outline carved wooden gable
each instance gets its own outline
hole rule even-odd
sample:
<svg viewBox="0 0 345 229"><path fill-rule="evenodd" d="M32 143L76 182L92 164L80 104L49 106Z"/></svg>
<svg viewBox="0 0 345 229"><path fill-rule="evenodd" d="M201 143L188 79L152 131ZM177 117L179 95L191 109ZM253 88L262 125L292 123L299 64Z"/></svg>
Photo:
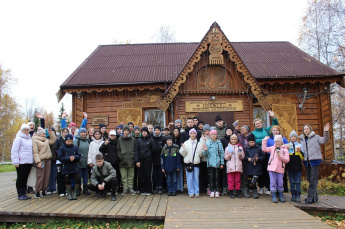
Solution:
<svg viewBox="0 0 345 229"><path fill-rule="evenodd" d="M185 91L209 91L211 92L220 91L224 92L233 90L235 84L231 84L235 78L229 76L234 76L231 71L227 67L226 63L229 62L235 72L239 72L240 78L238 83L242 80L249 85L252 92L264 109L267 110L271 109L271 104L269 104L267 99L258 83L245 66L222 31L216 21L211 27L188 62L175 81L170 86L166 92L164 97L161 102L159 108L164 111L167 109L181 88ZM185 84L187 79L188 79L187 85L183 88L180 87ZM205 53L208 61L205 65Z"/></svg>

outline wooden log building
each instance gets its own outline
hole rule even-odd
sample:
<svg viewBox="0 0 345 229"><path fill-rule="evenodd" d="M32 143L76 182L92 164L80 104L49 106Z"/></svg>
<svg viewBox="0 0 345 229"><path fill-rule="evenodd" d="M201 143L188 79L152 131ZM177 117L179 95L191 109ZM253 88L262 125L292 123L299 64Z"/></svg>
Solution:
<svg viewBox="0 0 345 229"><path fill-rule="evenodd" d="M286 137L294 129L301 135L304 123L311 124L316 134L322 134L324 124L328 122L332 125L330 93L330 83L344 84L343 75L318 61L288 42L230 42L221 29L215 21L199 43L176 43L101 45L63 82L58 93L59 100L67 93L72 94L73 120L80 126L83 117L82 112L88 112L88 127L98 128L98 123L106 123L111 130L122 122L126 123L130 121L140 126L143 120L164 126L178 118L185 122L187 117L196 115L206 123L213 125L215 116L219 113L229 126L236 120L239 120L239 125L247 125L254 129L253 120L258 117L264 120L266 125L271 125L267 113L270 109L274 111ZM324 145L323 154L326 161L334 158L334 146L332 138L329 143Z"/></svg>

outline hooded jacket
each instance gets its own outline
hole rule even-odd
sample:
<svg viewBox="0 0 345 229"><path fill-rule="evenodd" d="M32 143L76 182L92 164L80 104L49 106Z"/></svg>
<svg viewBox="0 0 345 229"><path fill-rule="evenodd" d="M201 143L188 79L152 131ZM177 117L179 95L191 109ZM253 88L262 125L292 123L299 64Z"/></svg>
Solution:
<svg viewBox="0 0 345 229"><path fill-rule="evenodd" d="M78 151L81 156L80 159L79 164L78 162L79 168L87 168L87 164L89 148L89 139L85 137L86 138L81 138L79 134L75 136L75 140L73 142L74 145L78 147Z"/></svg>
<svg viewBox="0 0 345 229"><path fill-rule="evenodd" d="M324 137L322 137L318 135L317 136L313 130L309 135L310 136L306 136L303 134L299 136L300 140L300 143L303 147L305 154L305 156L304 161L311 160L322 160L321 146L320 145L328 142L330 138L329 137L329 132L324 131Z"/></svg>
<svg viewBox="0 0 345 229"><path fill-rule="evenodd" d="M262 175L262 164L265 160L266 156L265 155L262 151L261 147L260 147L256 145L252 147L248 145L248 146L245 150L245 155L246 169L247 175ZM256 155L258 159L259 160L255 162L255 166L254 163L254 158ZM250 163L248 160L249 158L253 159Z"/></svg>
<svg viewBox="0 0 345 229"><path fill-rule="evenodd" d="M119 159L119 167L126 168L132 168L135 166L135 162L134 157L136 149L136 144L138 140L137 140L133 137L130 135L127 137L122 136L118 139L117 144L117 152Z"/></svg>
<svg viewBox="0 0 345 229"><path fill-rule="evenodd" d="M179 148L177 145L173 144L172 146L165 145L162 150L161 159L161 169L164 169L166 173L171 172L177 172L177 169L181 169L181 156L179 152Z"/></svg>
<svg viewBox="0 0 345 229"><path fill-rule="evenodd" d="M238 144L234 145L230 144L226 147L225 152L224 158L227 162L226 163L227 173L236 172L243 172L243 166L242 161L244 158L244 151L242 147ZM237 154L240 153L241 153L241 155ZM231 159L230 157L231 154Z"/></svg>
<svg viewBox="0 0 345 229"><path fill-rule="evenodd" d="M260 146L262 145L262 140L267 136L269 136L271 128L274 125L279 125L277 118L273 118L275 119L272 119L272 125L268 127L264 128L256 128L253 132L252 130L252 134L254 134L256 143L259 147Z"/></svg>
<svg viewBox="0 0 345 229"><path fill-rule="evenodd" d="M153 153L153 166L161 166L161 160L160 162L161 156L161 152L163 148L166 143L166 138L162 135L162 131L158 136L153 132L153 139L156 145L155 151Z"/></svg>
<svg viewBox="0 0 345 229"><path fill-rule="evenodd" d="M181 146L180 150L180 154L184 157L184 163L189 164L187 163L192 163L195 165L193 166L198 166L200 163L200 159L203 155L203 150L201 147L203 146L200 144L198 144L198 142L195 138L195 140L188 139L190 140L185 141L184 144L185 147ZM193 157L195 151L194 161L193 162Z"/></svg>
<svg viewBox="0 0 345 229"><path fill-rule="evenodd" d="M148 136L144 137L142 135L142 137L136 140L136 146L134 158L135 162L136 163L144 161L147 162L152 162L153 158L153 152L155 151L156 145L154 141L151 137Z"/></svg>
<svg viewBox="0 0 345 229"><path fill-rule="evenodd" d="M206 145L208 149L203 151L203 156L207 156L207 167L220 168L220 165L224 165L224 151L222 143L221 144L220 140L212 141L213 140L208 140L208 141L206 144Z"/></svg>
<svg viewBox="0 0 345 229"><path fill-rule="evenodd" d="M226 127L227 127L225 123L224 122L222 127L218 127L216 124L217 138L220 139L222 139L225 135L226 137Z"/></svg>
<svg viewBox="0 0 345 229"><path fill-rule="evenodd" d="M79 173L79 168L78 163L81 157L81 156L78 151L78 147L72 144L73 145L67 145L65 144L59 148L58 154L58 158L61 163L62 161L62 175L72 174L75 173ZM70 156L74 156L75 158L72 162L70 159Z"/></svg>
<svg viewBox="0 0 345 229"><path fill-rule="evenodd" d="M103 154L104 160L112 164L117 164L119 163L119 159L117 151L117 143L118 139L117 138L113 139L114 140L109 139L110 141L106 146L104 142L103 142L99 149L99 151Z"/></svg>
<svg viewBox="0 0 345 229"><path fill-rule="evenodd" d="M50 139L48 139L45 137L38 136L36 133L34 134L32 139L33 143L33 155L35 163L39 163L43 160L46 160L51 159L52 155L51 151L50 146L54 144L56 140L56 137L54 133L52 132L51 131Z"/></svg>
<svg viewBox="0 0 345 229"><path fill-rule="evenodd" d="M289 162L289 160L290 160L288 151L286 145L282 145L280 148L281 154L278 156L275 145L270 147L266 147L267 143L267 141L265 138L262 142L262 151L266 153L270 153L270 157L268 163L267 171L270 171L279 173L284 174L285 168L285 164Z"/></svg>
<svg viewBox="0 0 345 229"><path fill-rule="evenodd" d="M102 138L98 140L94 139L89 145L88 158L87 164L91 164L92 163L95 167L96 163L96 155L101 154L100 150L99 150L101 146L104 142Z"/></svg>
<svg viewBox="0 0 345 229"><path fill-rule="evenodd" d="M25 164L32 164L33 162L33 153L32 140L30 135L27 135L19 131L16 136L16 137L13 142L13 144L11 150L11 159L14 165Z"/></svg>

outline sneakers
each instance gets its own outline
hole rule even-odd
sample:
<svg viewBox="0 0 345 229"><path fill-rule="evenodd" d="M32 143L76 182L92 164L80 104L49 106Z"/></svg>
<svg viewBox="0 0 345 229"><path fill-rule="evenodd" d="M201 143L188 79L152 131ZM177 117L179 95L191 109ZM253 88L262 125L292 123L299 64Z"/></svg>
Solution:
<svg viewBox="0 0 345 229"><path fill-rule="evenodd" d="M200 196L201 195L195 194L195 198L199 198Z"/></svg>
<svg viewBox="0 0 345 229"><path fill-rule="evenodd" d="M42 191L41 197L42 196L43 198L47 197L47 195L45 191Z"/></svg>
<svg viewBox="0 0 345 229"><path fill-rule="evenodd" d="M63 194L59 194L60 197L64 197L66 195L62 193Z"/></svg>
<svg viewBox="0 0 345 229"><path fill-rule="evenodd" d="M176 196L176 192L172 192L171 195L172 196Z"/></svg>
<svg viewBox="0 0 345 229"><path fill-rule="evenodd" d="M262 195L263 193L263 188L260 188L258 192L258 194Z"/></svg>
<svg viewBox="0 0 345 229"><path fill-rule="evenodd" d="M132 189L129 190L130 195L136 195L135 191Z"/></svg>
<svg viewBox="0 0 345 229"><path fill-rule="evenodd" d="M162 189L158 189L158 194L163 194L163 190Z"/></svg>
<svg viewBox="0 0 345 229"><path fill-rule="evenodd" d="M216 194L212 191L210 194L210 198L213 198L215 195Z"/></svg>
<svg viewBox="0 0 345 229"><path fill-rule="evenodd" d="M270 195L270 191L266 189L265 193L266 195Z"/></svg>
<svg viewBox="0 0 345 229"><path fill-rule="evenodd" d="M194 194L188 196L191 198L194 198Z"/></svg>
<svg viewBox="0 0 345 229"><path fill-rule="evenodd" d="M40 192L36 192L34 196L34 198L38 199L43 197L40 195Z"/></svg>
<svg viewBox="0 0 345 229"><path fill-rule="evenodd" d="M47 191L46 193L47 195L51 195L53 193L51 191Z"/></svg>
<svg viewBox="0 0 345 229"><path fill-rule="evenodd" d="M219 192L216 192L215 195L216 198L219 198Z"/></svg>
<svg viewBox="0 0 345 229"><path fill-rule="evenodd" d="M122 193L122 195L126 195L128 192L128 190L124 189Z"/></svg>
<svg viewBox="0 0 345 229"><path fill-rule="evenodd" d="M225 195L223 196L227 195L227 188L225 186L222 191L222 195Z"/></svg>

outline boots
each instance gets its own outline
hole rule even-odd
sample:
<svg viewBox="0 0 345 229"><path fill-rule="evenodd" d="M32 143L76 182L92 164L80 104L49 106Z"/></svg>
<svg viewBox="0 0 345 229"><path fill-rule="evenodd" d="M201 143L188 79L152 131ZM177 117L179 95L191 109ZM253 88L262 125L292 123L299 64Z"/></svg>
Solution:
<svg viewBox="0 0 345 229"><path fill-rule="evenodd" d="M234 190L230 190L229 197L233 199L235 198Z"/></svg>
<svg viewBox="0 0 345 229"><path fill-rule="evenodd" d="M254 199L258 199L258 193L257 188L253 188L255 189L252 189L253 193L253 197Z"/></svg>
<svg viewBox="0 0 345 229"><path fill-rule="evenodd" d="M88 192L88 186L87 185L83 185L83 194L88 195L92 194Z"/></svg>
<svg viewBox="0 0 345 229"><path fill-rule="evenodd" d="M296 200L296 191L292 190L291 193L291 197L292 195L291 200L291 201L295 202Z"/></svg>
<svg viewBox="0 0 345 229"><path fill-rule="evenodd" d="M75 184L75 186L73 192L72 198L73 200L77 200L78 192L79 189L79 195L80 193L80 185Z"/></svg>
<svg viewBox="0 0 345 229"><path fill-rule="evenodd" d="M295 195L296 199L294 200L299 203L301 202L301 201L300 197L301 193L300 191L295 191Z"/></svg>
<svg viewBox="0 0 345 229"><path fill-rule="evenodd" d="M236 197L238 198L242 198L241 191L240 190L236 190Z"/></svg>
<svg viewBox="0 0 345 229"><path fill-rule="evenodd" d="M112 201L116 201L117 200L116 197L115 191L112 191L111 194L111 199Z"/></svg>
<svg viewBox="0 0 345 229"><path fill-rule="evenodd" d="M227 188L225 187L223 187L222 191L222 195L225 195L223 196L227 195Z"/></svg>
<svg viewBox="0 0 345 229"><path fill-rule="evenodd" d="M247 189L246 187L242 189L242 192L245 198L250 198L250 195L248 193L248 187Z"/></svg>
<svg viewBox="0 0 345 229"><path fill-rule="evenodd" d="M101 191L101 195L100 198L106 198L106 196L108 192L108 191L109 190L105 189Z"/></svg>
<svg viewBox="0 0 345 229"><path fill-rule="evenodd" d="M274 203L278 203L277 196L276 197L277 193L276 191L271 191L271 196L273 204Z"/></svg>
<svg viewBox="0 0 345 229"><path fill-rule="evenodd" d="M66 186L67 198L68 200L72 200L72 190L71 185L66 185L65 188Z"/></svg>
<svg viewBox="0 0 345 229"><path fill-rule="evenodd" d="M76 191L76 195L79 196L81 195L81 187L79 184L78 189L73 189ZM76 185L75 186L76 188Z"/></svg>
<svg viewBox="0 0 345 229"><path fill-rule="evenodd" d="M285 191L278 191L279 197L279 201L284 203L285 202L287 201L284 199L283 192Z"/></svg>

